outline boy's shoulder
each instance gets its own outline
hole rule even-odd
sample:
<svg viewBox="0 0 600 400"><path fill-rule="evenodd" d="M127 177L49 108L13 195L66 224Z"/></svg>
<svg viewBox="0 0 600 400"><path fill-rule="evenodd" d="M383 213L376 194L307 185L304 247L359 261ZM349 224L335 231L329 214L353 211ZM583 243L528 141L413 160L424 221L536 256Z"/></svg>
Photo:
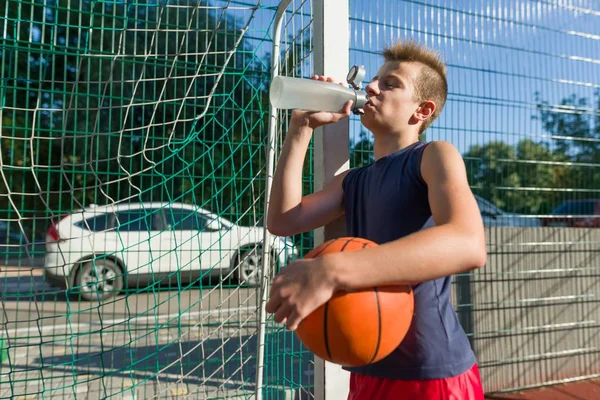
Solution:
<svg viewBox="0 0 600 400"><path fill-rule="evenodd" d="M450 142L442 140L433 141L427 142L425 147L423 151L423 163L428 163L428 162L445 164L443 163L450 161L454 161L458 158L463 159L456 146Z"/></svg>
<svg viewBox="0 0 600 400"><path fill-rule="evenodd" d="M447 141L440 140L431 142L423 152L421 163L421 171L424 178L427 181L434 179L452 176L457 177L456 172L463 176L465 167L464 160L462 156L455 145Z"/></svg>
<svg viewBox="0 0 600 400"><path fill-rule="evenodd" d="M427 146L428 151L458 151L455 145L452 143L448 141L442 140L435 140L431 141L425 142Z"/></svg>

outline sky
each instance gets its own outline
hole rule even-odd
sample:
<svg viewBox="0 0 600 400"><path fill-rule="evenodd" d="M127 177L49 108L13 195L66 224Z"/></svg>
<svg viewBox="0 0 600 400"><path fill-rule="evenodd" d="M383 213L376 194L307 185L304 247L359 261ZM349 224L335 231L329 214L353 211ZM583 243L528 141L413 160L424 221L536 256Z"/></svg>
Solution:
<svg viewBox="0 0 600 400"><path fill-rule="evenodd" d="M535 113L535 93L539 92L541 98L554 105L572 94L592 99L594 91L600 88L600 1L552 1L508 0L472 1L461 0L389 1L379 0L373 1L351 0L351 61L367 66L367 78L375 74L381 59L371 51L399 39L412 38L438 50L448 65L449 97L443 113L430 129L428 139L451 140L463 152L473 145L495 140L514 143L524 138L536 140L544 139L545 134L539 122L531 118ZM360 131L360 126L354 124L353 135Z"/></svg>
<svg viewBox="0 0 600 400"><path fill-rule="evenodd" d="M427 139L450 140L464 153L472 146L498 140L512 144L526 138L538 141L549 139L536 116L536 95L551 104L559 104L561 100L573 94L593 100L594 91L600 89L600 2L596 0L391 0L349 0L350 14L350 64L364 65L367 71L366 84L382 63L377 51L399 39L414 39L440 52L448 67L449 96L443 113L427 132ZM257 35L272 31L273 10L263 9L255 14L251 29ZM294 32L304 39L302 29L310 20L309 16L296 14L295 18L288 18L287 32ZM363 129L357 116L352 118L350 138L356 140ZM309 13L308 3L294 1L287 9L294 10L301 6L304 13ZM256 54L265 54L270 50L271 42L262 42ZM280 2L271 0L261 4L274 7ZM313 65L309 65L303 70L309 75ZM588 111L591 115L594 111L590 103Z"/></svg>

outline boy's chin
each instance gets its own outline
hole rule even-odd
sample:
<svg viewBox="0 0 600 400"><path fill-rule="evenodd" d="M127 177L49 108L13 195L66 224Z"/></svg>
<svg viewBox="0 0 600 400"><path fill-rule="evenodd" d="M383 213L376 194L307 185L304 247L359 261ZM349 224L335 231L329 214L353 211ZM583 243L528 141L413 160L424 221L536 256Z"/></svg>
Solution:
<svg viewBox="0 0 600 400"><path fill-rule="evenodd" d="M372 132L374 132L380 129L381 129L381 125L376 119L373 113L365 113L360 116L360 117L362 125L368 129Z"/></svg>
<svg viewBox="0 0 600 400"><path fill-rule="evenodd" d="M366 113L360 114L360 119L363 124L364 125L368 128L366 125L373 122L373 114L368 112L364 112Z"/></svg>

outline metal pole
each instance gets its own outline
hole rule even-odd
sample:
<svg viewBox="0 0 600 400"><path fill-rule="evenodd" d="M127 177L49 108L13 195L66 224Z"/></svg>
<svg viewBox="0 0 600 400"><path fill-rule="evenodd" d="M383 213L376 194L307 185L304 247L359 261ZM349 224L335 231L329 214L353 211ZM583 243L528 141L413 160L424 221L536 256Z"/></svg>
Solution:
<svg viewBox="0 0 600 400"><path fill-rule="evenodd" d="M258 339L256 369L256 383L255 394L257 400L262 400L266 330L266 313L265 308L268 294L271 262L270 242L271 236L265 224L262 251L262 258L260 292L261 292L259 311ZM265 194L265 213L268 208L274 172L274 164L277 129L277 110L269 103L270 114L268 125L268 134ZM271 81L279 72L279 55L281 44L281 28L285 11L291 0L283 0L279 5L276 13L273 31L272 65L271 76Z"/></svg>
<svg viewBox="0 0 600 400"><path fill-rule="evenodd" d="M350 34L349 29L349 7L348 0L313 0L314 12L314 46L315 74L333 77L337 82L345 82L348 70L350 66L349 57ZM316 130L314 137L314 191L322 190L334 176L349 168L349 118L335 124L327 125ZM346 399L349 386L349 373L345 371L338 365L327 362L315 356L314 360L315 376L315 400L334 399ZM344 235L345 231L344 219L340 218L332 223L315 231L315 246L327 240Z"/></svg>

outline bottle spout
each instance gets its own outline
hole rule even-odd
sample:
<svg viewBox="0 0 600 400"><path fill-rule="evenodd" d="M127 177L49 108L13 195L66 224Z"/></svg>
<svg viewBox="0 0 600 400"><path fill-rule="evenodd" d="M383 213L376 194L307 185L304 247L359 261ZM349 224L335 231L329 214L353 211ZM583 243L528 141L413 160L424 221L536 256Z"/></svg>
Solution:
<svg viewBox="0 0 600 400"><path fill-rule="evenodd" d="M368 96L366 92L364 91L355 91L355 99L353 105L353 107L351 111L356 115L360 115L364 113L364 107L368 101Z"/></svg>
<svg viewBox="0 0 600 400"><path fill-rule="evenodd" d="M368 97L366 92L362 90L362 83L365 77L366 73L364 66L358 65L354 65L349 71L346 78L347 82L351 85L354 90L355 96L352 112L356 115L364 113L364 107L368 101Z"/></svg>

